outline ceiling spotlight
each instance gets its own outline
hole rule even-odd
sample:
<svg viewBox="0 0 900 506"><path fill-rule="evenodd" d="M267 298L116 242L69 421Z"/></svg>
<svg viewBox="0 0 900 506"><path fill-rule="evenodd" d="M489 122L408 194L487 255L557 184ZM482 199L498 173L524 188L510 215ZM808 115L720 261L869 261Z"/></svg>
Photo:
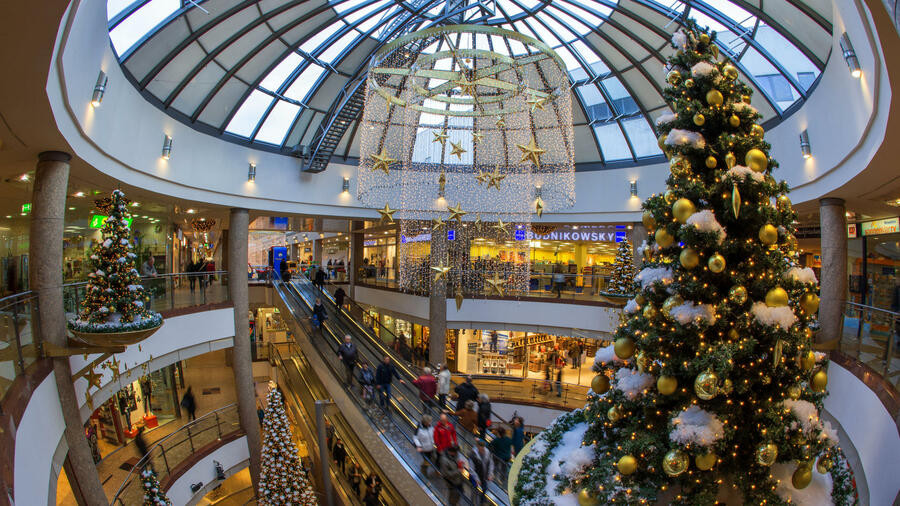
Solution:
<svg viewBox="0 0 900 506"><path fill-rule="evenodd" d="M811 158L811 149L808 132L805 128L800 134L800 142L801 152L804 159L808 159Z"/></svg>
<svg viewBox="0 0 900 506"><path fill-rule="evenodd" d="M139 207L140 205L140 203L136 201L134 201L130 203L131 207Z"/></svg>
<svg viewBox="0 0 900 506"><path fill-rule="evenodd" d="M256 164L251 162L248 167L248 182L255 182L256 172Z"/></svg>
<svg viewBox="0 0 900 506"><path fill-rule="evenodd" d="M860 78L862 71L857 56L850 40L846 32L841 35L840 44L843 56L850 70L851 74L854 78Z"/></svg>
<svg viewBox="0 0 900 506"><path fill-rule="evenodd" d="M74 207L68 207L69 212L70 211L73 211L77 209Z"/></svg>
<svg viewBox="0 0 900 506"><path fill-rule="evenodd" d="M187 215L188 214L194 214L197 212L195 209L191 208L190 208L186 210Z"/></svg>
<svg viewBox="0 0 900 506"><path fill-rule="evenodd" d="M81 191L79 191L75 193L72 195L75 197L81 198L85 197L85 192Z"/></svg>
<svg viewBox="0 0 900 506"><path fill-rule="evenodd" d="M27 174L22 174L22 175L18 177L18 180L23 182L27 182L30 180L30 176L26 173Z"/></svg>
<svg viewBox="0 0 900 506"><path fill-rule="evenodd" d="M631 182L630 180L630 193L631 197L636 197L638 196L637 185L636 180L632 180Z"/></svg>
<svg viewBox="0 0 900 506"><path fill-rule="evenodd" d="M342 182L342 192L348 192L349 190L349 185L350 181L348 177L343 177Z"/></svg>
<svg viewBox="0 0 900 506"><path fill-rule="evenodd" d="M161 153L161 157L165 160L169 160L171 156L173 140L171 136L165 134L164 141Z"/></svg>
<svg viewBox="0 0 900 506"><path fill-rule="evenodd" d="M108 79L107 75L102 69L99 73L92 95L91 104L93 107L97 107L101 105L105 91Z"/></svg>

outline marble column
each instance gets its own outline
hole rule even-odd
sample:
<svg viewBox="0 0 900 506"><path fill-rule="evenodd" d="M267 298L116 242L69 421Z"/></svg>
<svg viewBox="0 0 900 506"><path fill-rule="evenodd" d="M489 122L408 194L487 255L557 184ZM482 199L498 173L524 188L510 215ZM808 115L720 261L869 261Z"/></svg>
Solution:
<svg viewBox="0 0 900 506"><path fill-rule="evenodd" d="M840 338L842 331L842 306L846 298L848 286L847 259L848 251L845 200L837 198L825 198L820 200L821 258L819 318L820 330L817 335L817 342L825 342Z"/></svg>
<svg viewBox="0 0 900 506"><path fill-rule="evenodd" d="M432 281L429 296L429 362L434 365L445 364L446 356L447 310L447 276L451 275L452 271L439 281L434 280L434 271L429 270L428 275ZM446 228L441 230L432 232L431 243L431 265L435 266L442 263L447 264L446 253L441 256L434 253L448 251Z"/></svg>
<svg viewBox="0 0 900 506"><path fill-rule="evenodd" d="M350 222L350 228L349 233L350 237L349 256L346 267L348 276L349 288L349 294L350 298L356 298L355 287L361 281L359 271L363 264L364 248L364 232L362 232L364 226L364 222L360 220L355 220Z"/></svg>
<svg viewBox="0 0 900 506"><path fill-rule="evenodd" d="M34 332L47 342L60 347L67 347L66 318L63 305L63 262L62 249L67 190L71 155L63 152L51 151L40 153L36 169L33 190L29 250L30 266L29 273L31 290L38 295L37 318L33 319ZM65 436L68 447L68 458L75 475L68 478L78 483L72 491L80 491L81 497L77 498L80 504L107 505L108 501L101 484L84 431L72 378L72 373L68 357L52 358L54 375L65 426Z"/></svg>
<svg viewBox="0 0 900 506"><path fill-rule="evenodd" d="M231 299L234 305L233 311L235 332L233 349L234 353L233 370L238 403L240 425L246 433L250 457L250 470L253 487L256 491L260 470L260 430L259 421L256 411L256 395L252 367L251 346L249 336L249 302L247 268L248 260L248 238L249 216L248 209L231 209L228 233L228 281Z"/></svg>

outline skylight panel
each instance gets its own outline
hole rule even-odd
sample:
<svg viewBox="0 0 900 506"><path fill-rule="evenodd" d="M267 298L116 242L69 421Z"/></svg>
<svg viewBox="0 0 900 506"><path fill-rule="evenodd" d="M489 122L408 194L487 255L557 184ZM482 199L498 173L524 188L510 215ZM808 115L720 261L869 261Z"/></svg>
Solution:
<svg viewBox="0 0 900 506"><path fill-rule="evenodd" d="M581 6L588 6L594 11L598 12L604 15L608 16L613 12L607 6L593 2L580 2L570 1L563 3L565 7L573 13L576 17L589 25L598 26L605 21L601 18Z"/></svg>
<svg viewBox="0 0 900 506"><path fill-rule="evenodd" d="M626 133L634 151L636 157L640 158L658 155L662 153L658 145L658 141L653 131L646 120L643 116L639 116L622 121L622 126Z"/></svg>
<svg viewBox="0 0 900 506"><path fill-rule="evenodd" d="M329 63L334 63L334 61L338 59L345 49L351 45L351 43L360 35L354 31L350 31L343 36L337 41L328 47L319 57L320 60Z"/></svg>
<svg viewBox="0 0 900 506"><path fill-rule="evenodd" d="M587 63L591 68L595 75L602 76L608 74L610 71L608 67L590 47L581 40L576 40L570 45Z"/></svg>
<svg viewBox="0 0 900 506"><path fill-rule="evenodd" d="M511 17L524 12L521 8L510 0L497 0L496 4L505 11L508 16Z"/></svg>
<svg viewBox="0 0 900 506"><path fill-rule="evenodd" d="M266 119L256 135L255 140L277 145L281 145L291 126L300 108L301 107L283 100L279 100Z"/></svg>
<svg viewBox="0 0 900 506"><path fill-rule="evenodd" d="M807 56L786 38L778 32L766 24L760 23L755 35L755 40L788 72L795 76L812 73L815 77L819 75L819 69L806 57ZM800 81L806 90L811 82Z"/></svg>
<svg viewBox="0 0 900 506"><path fill-rule="evenodd" d="M539 0L518 0L518 3L522 4L525 7L530 10L532 10L540 4Z"/></svg>
<svg viewBox="0 0 900 506"><path fill-rule="evenodd" d="M321 45L341 28L346 25L340 19L322 30L318 31L308 40L300 46L300 50L310 54L315 52Z"/></svg>
<svg viewBox="0 0 900 506"><path fill-rule="evenodd" d="M591 31L590 27L583 23L579 20L571 16L562 10L554 6L550 6L548 9L564 23L566 24L574 30L578 32L579 35L585 35ZM570 7L567 4L566 7Z"/></svg>
<svg viewBox="0 0 900 506"><path fill-rule="evenodd" d="M632 160L633 158L627 143L617 123L613 122L594 126L594 130L603 155L606 162L628 160Z"/></svg>
<svg viewBox="0 0 900 506"><path fill-rule="evenodd" d="M493 51L505 55L510 55L509 50L504 38L496 35L491 35L491 42Z"/></svg>
<svg viewBox="0 0 900 506"><path fill-rule="evenodd" d="M311 62L308 67L304 69L294 82L284 94L288 98L304 103L311 88L313 87L325 70L324 68Z"/></svg>
<svg viewBox="0 0 900 506"><path fill-rule="evenodd" d="M260 86L271 91L277 91L293 71L304 61L303 57L296 53L292 52L287 56L260 82Z"/></svg>
<svg viewBox="0 0 900 506"><path fill-rule="evenodd" d="M254 90L239 108L229 123L226 128L226 132L245 137L249 137L253 132L265 112L274 99L273 97L259 90Z"/></svg>
<svg viewBox="0 0 900 506"><path fill-rule="evenodd" d="M180 8L180 0L151 0L134 12L113 28L110 32L110 39L118 55L122 55L129 50L139 41Z"/></svg>
<svg viewBox="0 0 900 506"><path fill-rule="evenodd" d="M558 47L561 43L555 35L541 23L534 18L530 18L528 23L521 21L514 23L520 32L530 35L540 40L552 48ZM537 33L537 37L531 33L526 26L531 28Z"/></svg>
<svg viewBox="0 0 900 506"><path fill-rule="evenodd" d="M135 0L108 0L107 5L107 19L111 20L120 13L127 7L134 3Z"/></svg>
<svg viewBox="0 0 900 506"><path fill-rule="evenodd" d="M568 29L554 19L554 17L550 15L545 11L541 11L536 17L545 24L548 30L558 38L565 42L569 42L578 37ZM540 33L542 26L536 29ZM541 23L537 23L536 24L541 25Z"/></svg>
<svg viewBox="0 0 900 506"><path fill-rule="evenodd" d="M731 1L729 0L704 0L708 5L719 12L723 14L737 24L747 28L752 28L755 24L756 18L748 12Z"/></svg>
<svg viewBox="0 0 900 506"><path fill-rule="evenodd" d="M475 47L480 50L490 50L490 45L489 40L487 35L479 33L475 35Z"/></svg>

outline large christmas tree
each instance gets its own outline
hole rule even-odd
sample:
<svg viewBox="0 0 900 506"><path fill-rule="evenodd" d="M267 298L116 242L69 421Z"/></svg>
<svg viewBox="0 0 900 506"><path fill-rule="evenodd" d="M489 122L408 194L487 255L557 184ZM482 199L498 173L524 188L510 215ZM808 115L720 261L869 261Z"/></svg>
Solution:
<svg viewBox="0 0 900 506"><path fill-rule="evenodd" d="M135 262L136 255L132 251L130 216L127 210L127 200L121 190L114 190L109 198L98 202L98 207L110 215L103 221L102 239L93 249L90 259L91 269L88 274L89 280L78 318L69 322L70 328L83 332L119 332L152 328L161 325L162 319L159 314L148 310L145 306L145 294Z"/></svg>
<svg viewBox="0 0 900 506"><path fill-rule="evenodd" d="M166 505L171 506L171 502L166 496L159 483L157 475L151 468L147 467L141 473L141 483L144 491L143 500L143 506L162 506Z"/></svg>
<svg viewBox="0 0 900 506"><path fill-rule="evenodd" d="M607 292L614 294L629 294L633 293L633 286L635 271L633 259L631 242L623 240L619 243L612 271L612 275L609 282Z"/></svg>
<svg viewBox="0 0 900 506"><path fill-rule="evenodd" d="M751 89L739 80L736 66L720 59L715 40L692 24L673 35L674 56L668 59L666 96L676 113L659 118L660 145L671 161L666 193L647 199L643 219L651 237L642 252L646 262L636 277L637 296L627 305L612 348L598 353L593 390L584 414L589 424L583 442L595 447L594 463L568 482L584 503L599 503L707 505L730 493L740 493L745 504L785 504L787 495L810 484L813 468L826 473L838 457L834 431L819 418L827 381L825 355L813 352L813 326L818 307L817 281L811 269L799 267L794 220L787 184L771 177L776 164L770 157L757 111L750 105ZM775 475L787 465L791 476L779 483Z"/></svg>
<svg viewBox="0 0 900 506"><path fill-rule="evenodd" d="M272 387L267 396L267 404L263 424L265 434L262 450L262 468L259 479L258 503L262 506L299 505L317 505L316 496L301 465L292 436L288 420L284 410L282 395L278 387Z"/></svg>

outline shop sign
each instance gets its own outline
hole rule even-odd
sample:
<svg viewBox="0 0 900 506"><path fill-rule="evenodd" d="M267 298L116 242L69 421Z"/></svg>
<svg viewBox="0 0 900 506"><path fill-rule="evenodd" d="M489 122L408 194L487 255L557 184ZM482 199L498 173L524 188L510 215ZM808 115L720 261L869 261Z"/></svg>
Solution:
<svg viewBox="0 0 900 506"><path fill-rule="evenodd" d="M423 233L412 237L408 237L402 234L400 235L401 244L409 243L422 242L426 242L431 240L431 233Z"/></svg>
<svg viewBox="0 0 900 506"><path fill-rule="evenodd" d="M451 229L447 230L447 239L448 241L452 241L455 240L455 230Z"/></svg>
<svg viewBox="0 0 900 506"><path fill-rule="evenodd" d="M858 233L857 230L857 224L853 223L847 225L847 237L850 238L856 238Z"/></svg>
<svg viewBox="0 0 900 506"><path fill-rule="evenodd" d="M627 239L627 231L580 231L574 230L572 231L555 231L548 234L539 235L535 234L531 231L527 231L525 235L527 240L552 240L575 241L610 242L621 242Z"/></svg>
<svg viewBox="0 0 900 506"><path fill-rule="evenodd" d="M900 218L896 217L893 218L864 222L860 224L861 232L863 236L886 234L900 232Z"/></svg>
<svg viewBox="0 0 900 506"><path fill-rule="evenodd" d="M89 224L90 228L98 229L102 228L108 216L95 214L91 216ZM130 228L132 226L133 218L129 217L125 219L127 224Z"/></svg>
<svg viewBox="0 0 900 506"><path fill-rule="evenodd" d="M376 246L377 244L376 240L364 240L363 246Z"/></svg>
<svg viewBox="0 0 900 506"><path fill-rule="evenodd" d="M515 240L520 241L525 240L526 238L526 231L521 229L517 229L514 234Z"/></svg>

